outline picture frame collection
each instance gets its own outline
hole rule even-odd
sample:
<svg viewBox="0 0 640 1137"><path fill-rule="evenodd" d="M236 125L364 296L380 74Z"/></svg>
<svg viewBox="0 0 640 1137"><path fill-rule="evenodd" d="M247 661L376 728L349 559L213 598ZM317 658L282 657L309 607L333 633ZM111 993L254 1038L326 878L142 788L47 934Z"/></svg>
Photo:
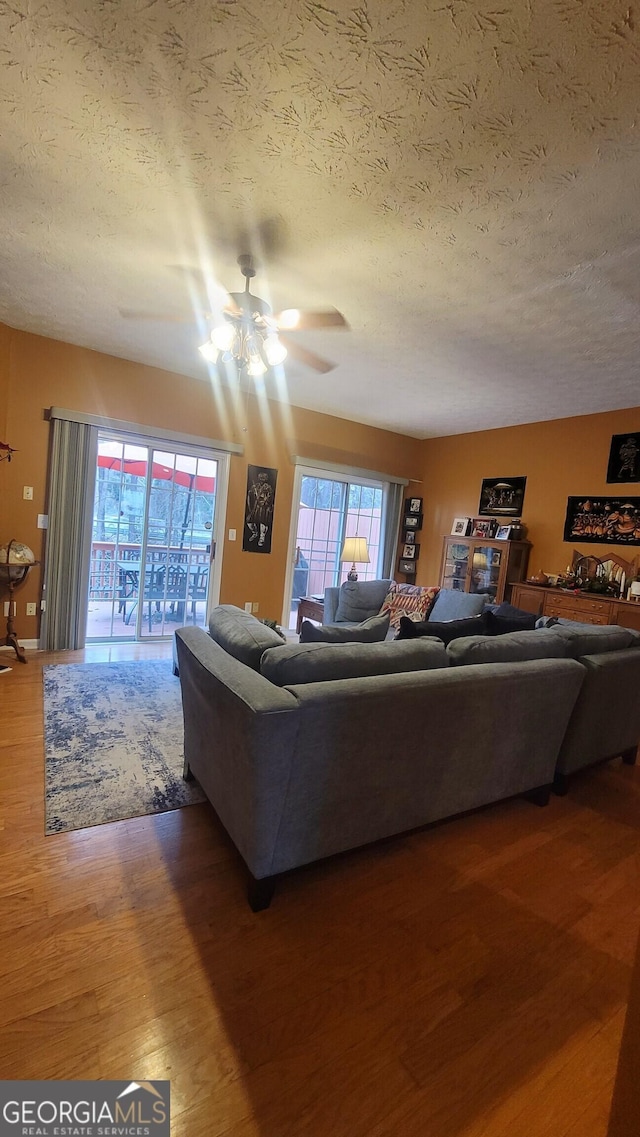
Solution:
<svg viewBox="0 0 640 1137"><path fill-rule="evenodd" d="M399 558L398 571L406 576L415 577L416 571L416 562L419 556L420 546L416 539L418 532L422 529L423 519L423 498L411 497L405 500L403 523L403 531L401 537L401 554Z"/></svg>

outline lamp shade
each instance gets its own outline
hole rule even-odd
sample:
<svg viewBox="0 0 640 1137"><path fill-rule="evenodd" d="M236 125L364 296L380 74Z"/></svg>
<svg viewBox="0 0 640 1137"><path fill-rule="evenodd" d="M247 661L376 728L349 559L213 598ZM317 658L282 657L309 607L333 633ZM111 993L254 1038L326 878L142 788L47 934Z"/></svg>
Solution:
<svg viewBox="0 0 640 1137"><path fill-rule="evenodd" d="M366 539L356 536L345 538L340 558L341 562L362 563L369 563L370 561Z"/></svg>

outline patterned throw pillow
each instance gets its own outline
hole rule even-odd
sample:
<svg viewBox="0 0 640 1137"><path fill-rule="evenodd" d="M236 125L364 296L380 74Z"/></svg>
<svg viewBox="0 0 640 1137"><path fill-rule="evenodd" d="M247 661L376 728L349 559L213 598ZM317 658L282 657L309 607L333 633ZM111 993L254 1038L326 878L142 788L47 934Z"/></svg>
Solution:
<svg viewBox="0 0 640 1137"><path fill-rule="evenodd" d="M424 621L432 608L439 590L439 586L420 586L391 582L389 590L380 610L380 614L388 612L390 616L390 626L397 631L400 625L400 620L403 615L411 620Z"/></svg>

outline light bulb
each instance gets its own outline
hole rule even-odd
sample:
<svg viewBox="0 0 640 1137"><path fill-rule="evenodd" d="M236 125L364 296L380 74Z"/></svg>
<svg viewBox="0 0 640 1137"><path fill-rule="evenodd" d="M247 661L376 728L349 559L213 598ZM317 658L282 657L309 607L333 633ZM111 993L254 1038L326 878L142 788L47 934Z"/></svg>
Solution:
<svg viewBox="0 0 640 1137"><path fill-rule="evenodd" d="M282 311L280 314L278 322L280 327L287 329L292 329L298 326L300 318L300 311L297 309L290 309Z"/></svg>
<svg viewBox="0 0 640 1137"><path fill-rule="evenodd" d="M225 324L215 327L211 333L211 338L212 342L219 351L224 352L230 350L235 336L235 330L232 324L225 322Z"/></svg>
<svg viewBox="0 0 640 1137"><path fill-rule="evenodd" d="M282 363L287 356L287 349L279 339L277 335L269 335L264 342L264 351L267 359L270 366L275 366Z"/></svg>
<svg viewBox="0 0 640 1137"><path fill-rule="evenodd" d="M258 353L251 353L249 357L249 362L247 368L247 374L252 377L259 377L265 374L267 367Z"/></svg>
<svg viewBox="0 0 640 1137"><path fill-rule="evenodd" d="M199 347L199 351L207 361L214 363L217 361L219 352L216 346L210 341L209 341Z"/></svg>

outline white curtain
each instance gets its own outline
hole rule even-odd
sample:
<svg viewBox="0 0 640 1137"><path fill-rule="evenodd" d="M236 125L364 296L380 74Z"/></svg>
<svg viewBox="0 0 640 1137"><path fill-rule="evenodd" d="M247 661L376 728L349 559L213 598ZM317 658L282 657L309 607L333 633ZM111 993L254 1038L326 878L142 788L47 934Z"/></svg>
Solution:
<svg viewBox="0 0 640 1137"><path fill-rule="evenodd" d="M43 596L46 604L43 616L40 646L47 650L76 649L85 646L91 538L98 442L98 426L53 417L49 479L48 529L45 554Z"/></svg>

